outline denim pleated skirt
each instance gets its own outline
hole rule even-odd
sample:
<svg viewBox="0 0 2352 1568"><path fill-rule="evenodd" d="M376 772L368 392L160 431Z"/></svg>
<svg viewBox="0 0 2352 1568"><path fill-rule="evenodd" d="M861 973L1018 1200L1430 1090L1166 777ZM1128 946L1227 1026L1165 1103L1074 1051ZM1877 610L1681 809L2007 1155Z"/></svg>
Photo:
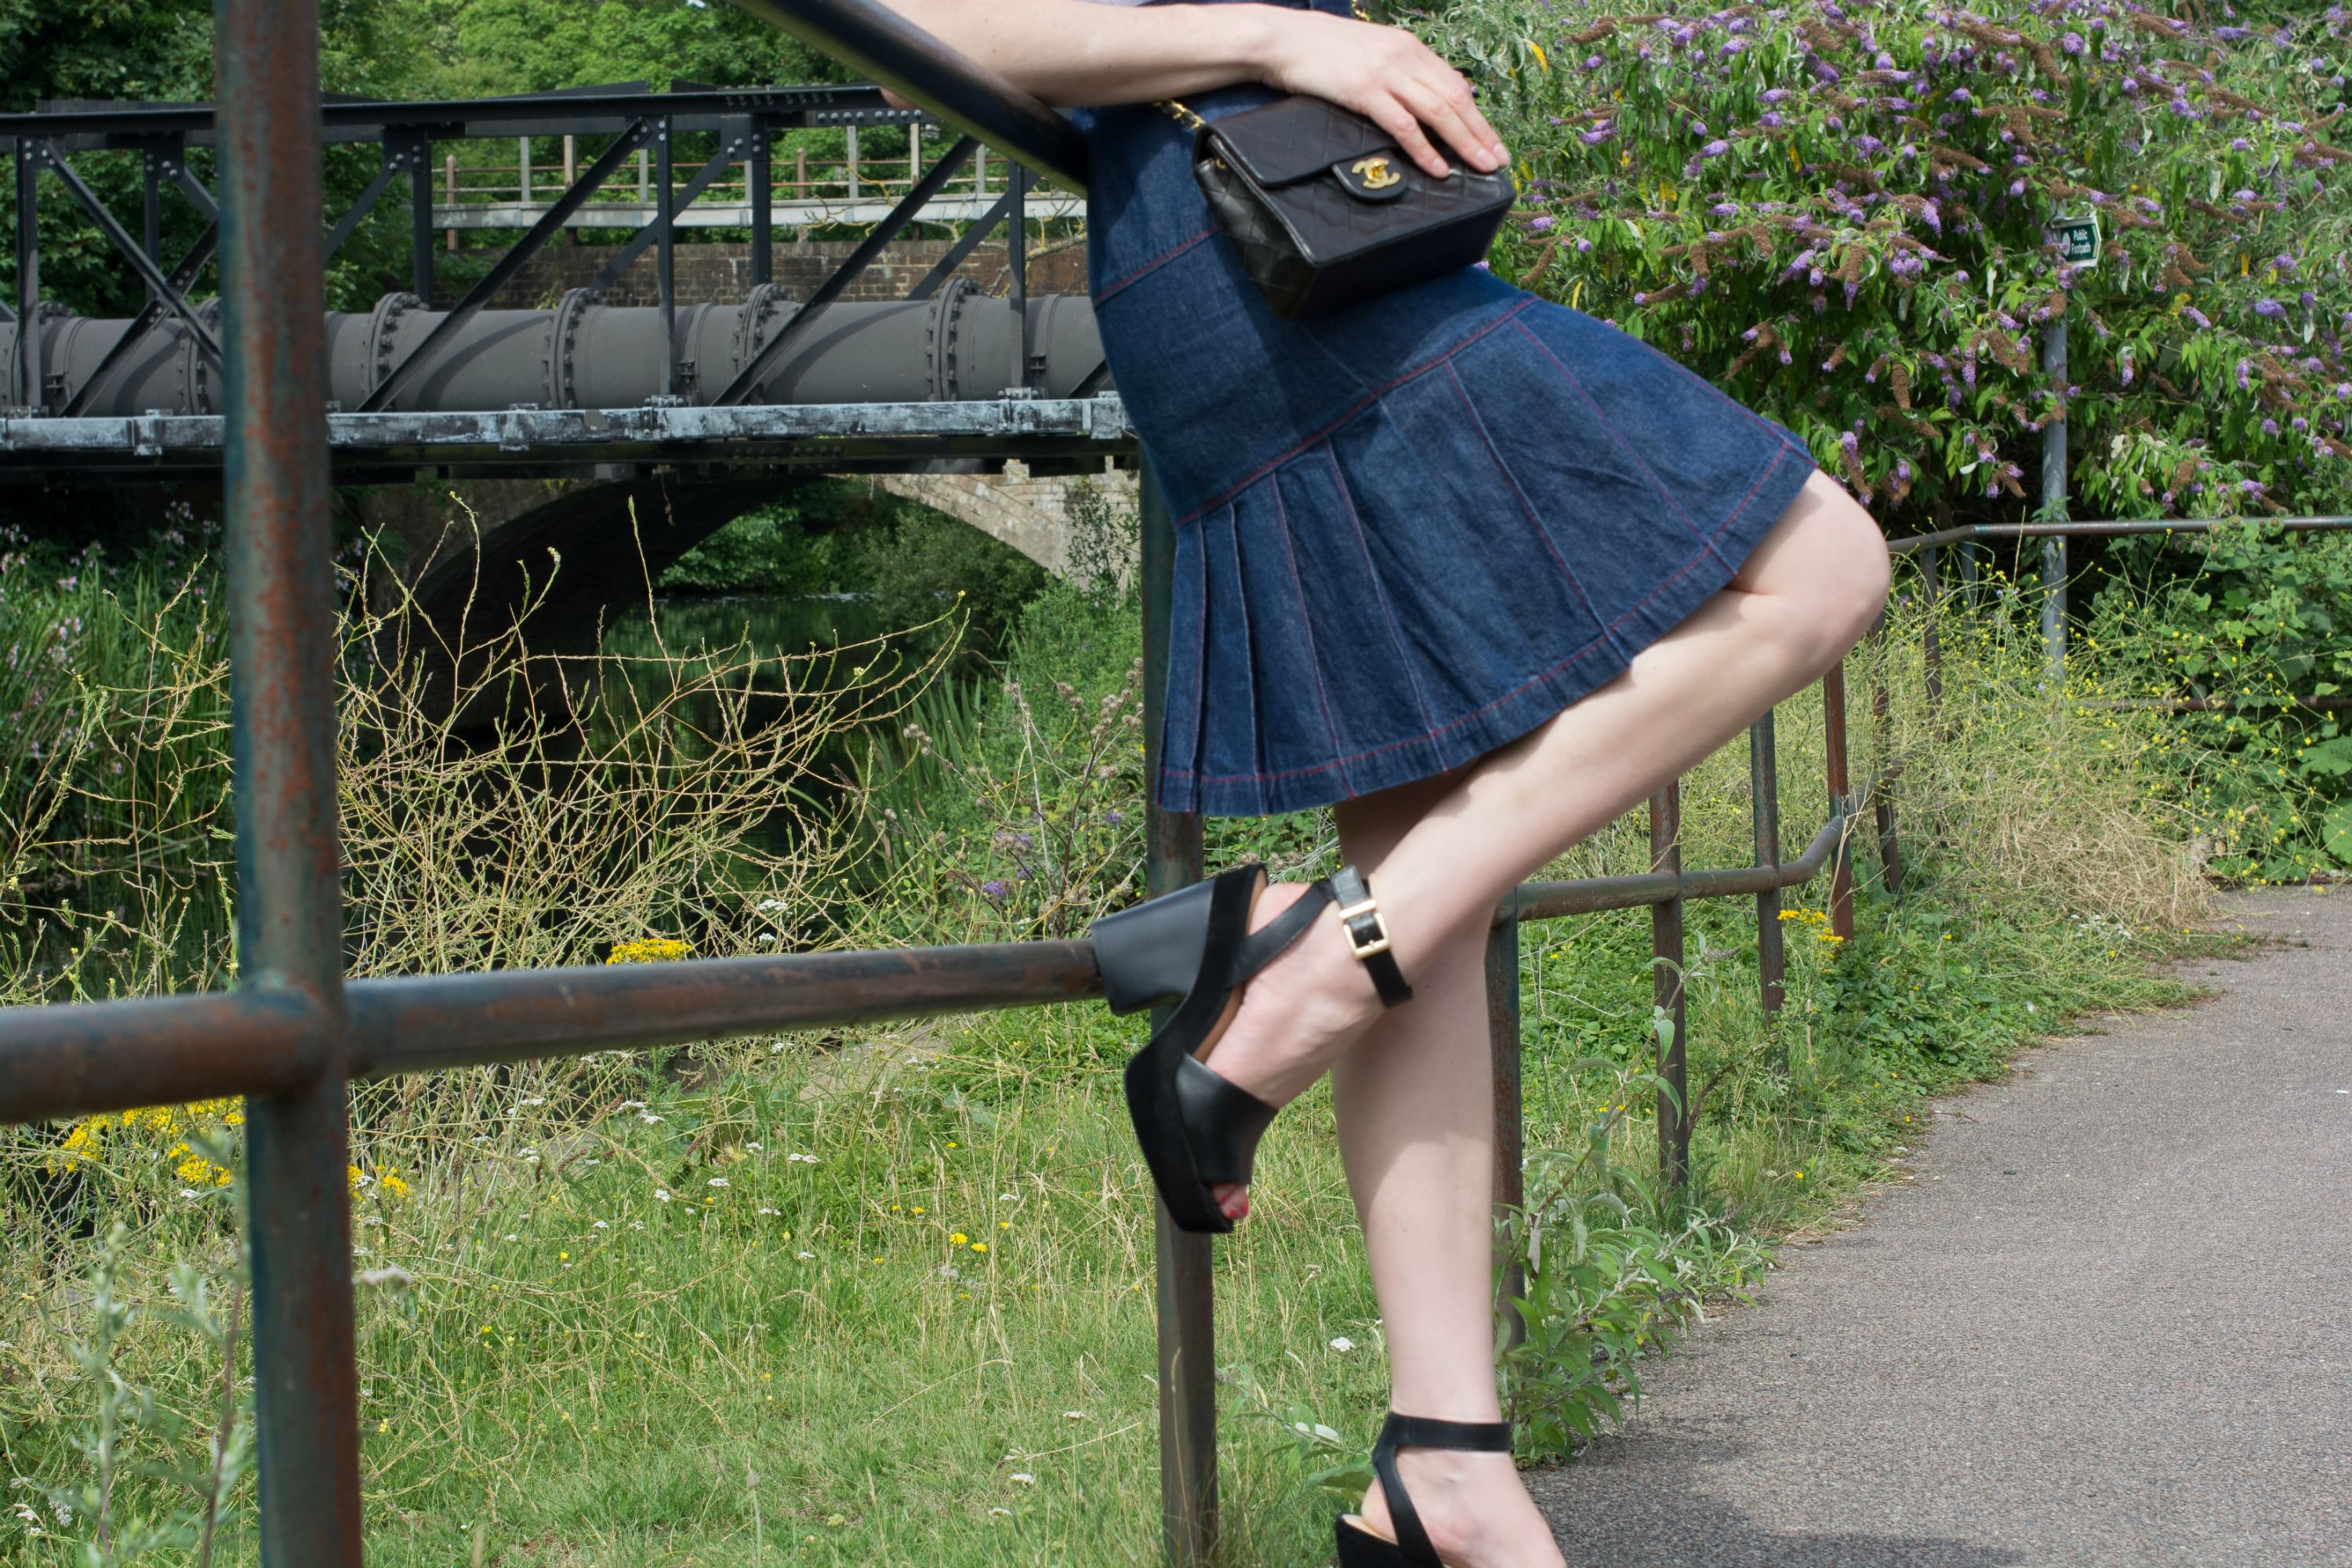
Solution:
<svg viewBox="0 0 2352 1568"><path fill-rule="evenodd" d="M1633 337L1471 266L1317 319L1284 321L1265 305L1192 179L1188 129L1150 103L1073 110L1090 147L1088 283L1109 373L1156 469L1175 530L1171 645L1155 795L1165 809L1248 816L1316 807L1444 773L1515 740L1607 681L1725 586L1815 469L1803 443ZM1210 121L1281 96L1254 82L1184 97ZM1345 16L1347 0L1288 0Z"/></svg>

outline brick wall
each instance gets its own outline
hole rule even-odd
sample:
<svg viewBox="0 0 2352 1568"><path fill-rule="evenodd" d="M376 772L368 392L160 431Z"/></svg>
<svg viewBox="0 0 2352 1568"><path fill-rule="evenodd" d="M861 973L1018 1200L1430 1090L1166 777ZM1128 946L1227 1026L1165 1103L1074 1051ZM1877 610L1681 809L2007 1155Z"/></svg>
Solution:
<svg viewBox="0 0 2352 1568"><path fill-rule="evenodd" d="M568 289L589 285L610 256L610 247L556 242L541 249L490 302L493 309L544 309ZM677 246L674 260L677 298L681 304L740 302L751 288L749 244L696 243ZM943 255L950 241L918 239L886 247L842 297L853 300L901 300ZM773 247L773 279L801 299L809 296L856 247L855 241L788 241L779 238ZM1027 286L1033 294L1087 292L1085 247L1081 242L1033 258L1027 266ZM984 294L1002 295L1009 291L1006 247L983 242L958 267L957 275L970 279ZM650 247L604 296L609 304L637 306L657 304L655 257Z"/></svg>

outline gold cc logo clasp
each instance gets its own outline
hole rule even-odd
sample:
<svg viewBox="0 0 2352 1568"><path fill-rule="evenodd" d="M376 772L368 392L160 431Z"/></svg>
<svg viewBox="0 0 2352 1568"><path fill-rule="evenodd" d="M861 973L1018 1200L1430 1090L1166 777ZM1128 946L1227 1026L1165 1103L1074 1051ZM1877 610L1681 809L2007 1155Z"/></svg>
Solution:
<svg viewBox="0 0 2352 1568"><path fill-rule="evenodd" d="M1386 157L1375 155L1363 158L1350 165L1350 171L1360 175L1365 188L1378 190L1401 182L1402 175L1391 170Z"/></svg>

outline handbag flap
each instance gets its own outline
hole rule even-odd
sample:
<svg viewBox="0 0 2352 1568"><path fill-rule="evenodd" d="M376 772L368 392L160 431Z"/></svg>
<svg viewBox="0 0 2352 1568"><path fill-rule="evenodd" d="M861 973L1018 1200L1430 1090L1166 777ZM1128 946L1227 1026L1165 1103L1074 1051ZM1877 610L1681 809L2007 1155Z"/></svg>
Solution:
<svg viewBox="0 0 2352 1568"><path fill-rule="evenodd" d="M1374 122L1326 99L1298 95L1218 119L1200 130L1202 139L1214 138L1223 153L1262 187L1280 186L1328 171L1333 163L1377 152L1396 150L1394 139Z"/></svg>

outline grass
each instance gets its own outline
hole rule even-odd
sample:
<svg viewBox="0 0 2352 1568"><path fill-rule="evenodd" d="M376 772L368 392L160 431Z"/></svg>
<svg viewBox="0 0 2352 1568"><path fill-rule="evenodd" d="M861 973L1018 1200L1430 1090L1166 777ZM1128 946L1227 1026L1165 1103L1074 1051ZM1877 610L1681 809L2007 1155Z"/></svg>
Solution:
<svg viewBox="0 0 2352 1568"><path fill-rule="evenodd" d="M354 1133L363 1442L371 1560L394 1564L1128 1563L1158 1560L1157 1435L1150 1192L1116 1095L1115 1071L1141 1028L1083 1006L441 1075L361 1089ZM1526 1435L1572 1405L1597 1348L1622 1398L1677 1318L1755 1278L1775 1237L1817 1226L1890 1175L1936 1092L2000 1073L2011 1053L2084 1013L2183 1000L2158 961L2215 940L2194 934L2202 885L2138 748L2098 742L2147 715L2090 712L2035 696L2032 627L1993 621L1972 641L1946 626L1947 710L1925 712L1915 626L1899 608L1884 650L1854 661L1856 694L1883 672L1894 693L1885 730L1857 721L1856 777L1895 762L1910 883L1900 900L1873 889L1865 847L1853 942L1822 941L1818 882L1789 921L1789 1006L1771 1023L1756 1009L1753 910L1744 899L1689 908L1690 1075L1700 1112L1690 1205L1644 1204L1654 1152L1639 1074L1653 1046L1647 923L1637 910L1529 927L1522 947L1530 1198L1558 1258L1627 1246L1682 1282L1618 1325L1574 1326L1597 1298L1563 1266L1549 1363L1513 1367ZM161 1318L172 1259L237 1291L236 1188L185 1177L186 1142L236 1169L232 1132L115 1125L85 1161L60 1155L60 1129L0 1132L0 1472L19 1479L0 1518L0 1558L65 1564L93 1525L43 1489L88 1480L76 1436L94 1407L86 1268L107 1223L131 1226L118 1289L135 1304L114 1367L186 1424L131 1422L119 1436L128 1460L193 1462L220 1422L215 1342ZM1318 1089L1286 1112L1264 1152L1251 1220L1217 1252L1225 1561L1238 1566L1322 1563L1347 1466L1368 1447L1385 1400L1381 1332L1337 1156L1328 1094ZM1133 783L1070 764L1120 727L1101 703L1125 681L1124 647L1094 645L1066 601L1055 634L1087 657L1055 705L1051 664L1014 668L1034 700L980 703L988 743L936 746L940 820L893 826L903 877L955 895L935 917L961 941L1070 921L1074 898L1114 896ZM1744 746L1697 769L1685 792L1687 864L1747 859ZM1783 813L1793 848L1822 799L1818 701L1801 698L1782 710ZM1218 858L1255 848L1297 870L1328 858L1329 834L1315 817L1219 826ZM1635 818L1562 858L1563 876L1638 869L1647 844ZM121 1509L168 1510L177 1485L128 1470L116 1488ZM220 1561L252 1559L250 1479L235 1491ZM1691 1246L1650 1254L1696 1213L1709 1223ZM900 898L877 916L902 925L922 900ZM1593 1201L1601 1191L1632 1198L1622 1219Z"/></svg>

